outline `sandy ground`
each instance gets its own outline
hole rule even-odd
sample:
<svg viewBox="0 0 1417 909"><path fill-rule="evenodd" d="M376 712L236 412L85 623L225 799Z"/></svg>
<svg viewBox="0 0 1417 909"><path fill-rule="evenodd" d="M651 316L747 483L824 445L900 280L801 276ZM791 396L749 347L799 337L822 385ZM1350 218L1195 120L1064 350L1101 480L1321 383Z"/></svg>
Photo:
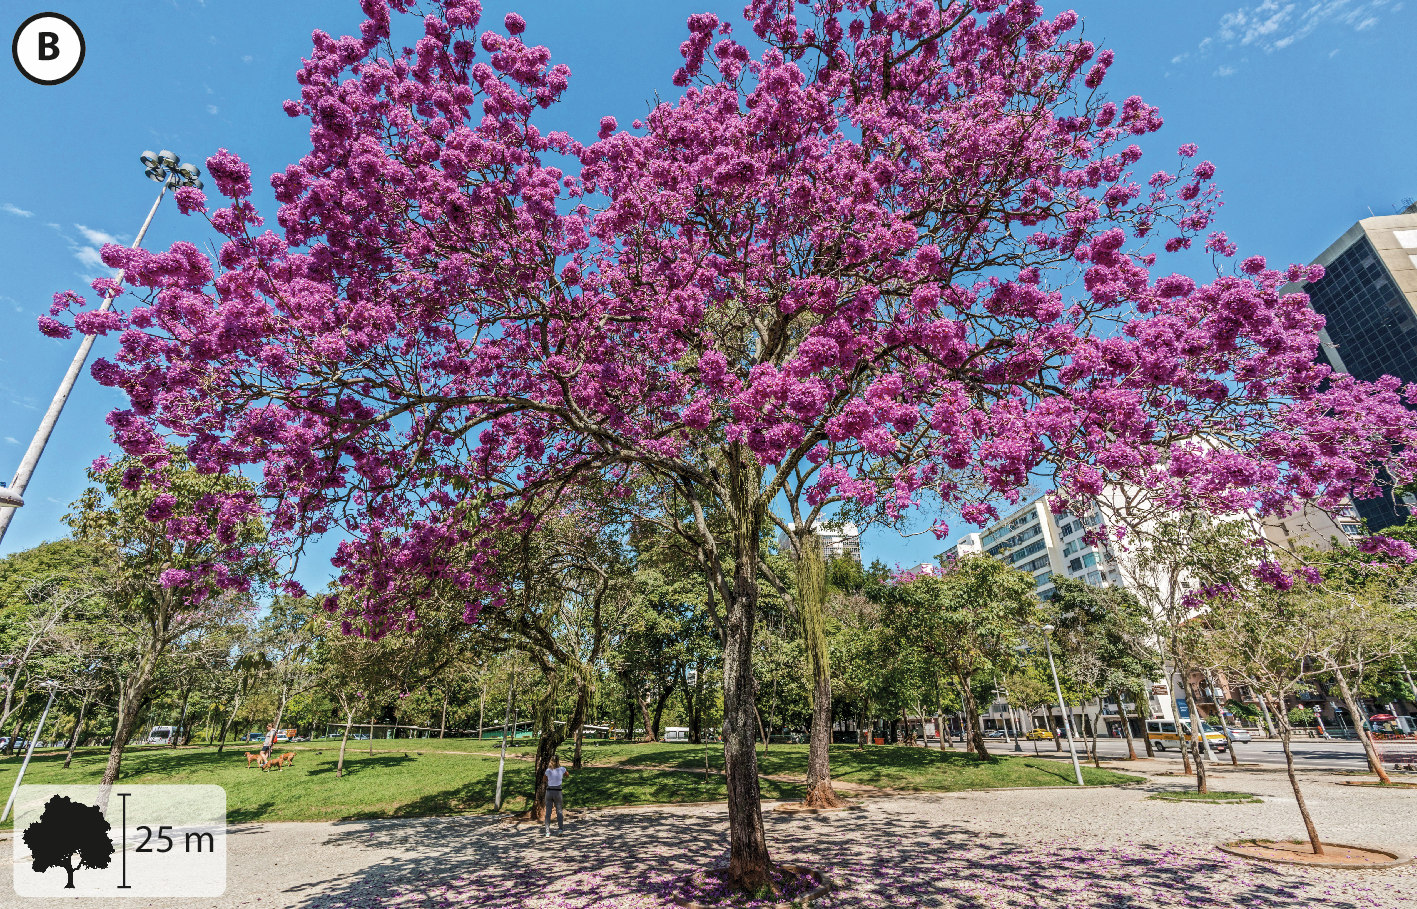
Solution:
<svg viewBox="0 0 1417 909"><path fill-rule="evenodd" d="M1303 834L1298 814L1282 773L1215 773L1212 785L1262 795L1263 804L1227 805L1178 804L1145 800L1152 792L1185 787L1184 778L1157 778L1136 787L959 793L868 799L863 810L814 815L764 813L774 859L799 861L825 871L839 887L823 907L1231 907L1417 907L1417 865L1378 871L1295 869L1247 862L1215 851L1213 844L1243 837L1290 838ZM690 870L727 861L726 808L708 806L601 811L572 816L562 837L543 838L541 828L490 818L246 825L230 831L227 893L218 899L63 900L65 906L187 906L328 909L465 906L606 909L667 906L666 893ZM1417 791L1387 791L1339 785L1342 775L1305 774L1306 796L1325 840L1417 854ZM61 905L61 901L14 897L9 866L0 885L0 905Z"/></svg>

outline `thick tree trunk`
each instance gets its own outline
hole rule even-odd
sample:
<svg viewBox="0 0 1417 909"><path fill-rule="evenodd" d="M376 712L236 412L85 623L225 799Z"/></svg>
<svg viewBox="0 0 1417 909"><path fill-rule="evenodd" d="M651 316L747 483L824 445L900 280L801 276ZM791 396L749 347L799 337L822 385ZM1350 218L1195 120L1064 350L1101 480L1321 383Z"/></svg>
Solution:
<svg viewBox="0 0 1417 909"><path fill-rule="evenodd" d="M965 704L966 718L969 728L967 739L971 744L972 748L980 759L992 761L996 759L988 752L982 731L977 706L967 678L961 677L959 681Z"/></svg>
<svg viewBox="0 0 1417 909"><path fill-rule="evenodd" d="M119 710L109 756L100 784L103 793L100 797L103 809L107 808L107 792L117 780L119 776L123 754L145 697L150 686L156 662L156 655L147 655L140 664L134 676L130 677L126 691L120 691Z"/></svg>
<svg viewBox="0 0 1417 909"><path fill-rule="evenodd" d="M537 706L537 719L542 731L538 740L534 765L535 780L533 790L533 804L523 817L539 822L544 819L545 803L546 771L550 766L550 760L567 738L566 732L567 726L562 726L558 733L552 715L556 699L556 679L549 679L545 697ZM583 723L584 702L577 698L576 714L572 718L573 725Z"/></svg>
<svg viewBox="0 0 1417 909"><path fill-rule="evenodd" d="M1373 744L1368 731L1364 727L1363 714L1359 709L1350 687L1342 671L1334 669L1333 673L1346 707L1353 718L1356 732L1363 747L1370 765L1383 784L1391 784L1392 780L1385 770Z"/></svg>
<svg viewBox="0 0 1417 909"><path fill-rule="evenodd" d="M643 698L637 692L635 699L640 709L641 717L646 729L646 741L651 742L657 742L657 723L651 720L648 708Z"/></svg>
<svg viewBox="0 0 1417 909"><path fill-rule="evenodd" d="M661 728L663 713L669 698L672 694L674 685L664 688L662 688L656 702L653 719L652 730L656 740L659 740L659 732Z"/></svg>
<svg viewBox="0 0 1417 909"><path fill-rule="evenodd" d="M771 886L771 863L762 816L754 731L755 713L755 682L752 670L753 641L758 595L757 569L763 509L757 501L756 473L741 461L732 465L737 523L734 539L732 596L725 606L727 612L724 657L724 749L730 837L729 882L748 893L760 893Z"/></svg>
<svg viewBox="0 0 1417 909"><path fill-rule="evenodd" d="M1126 740L1128 751L1128 759L1133 761L1137 760L1137 757L1133 738L1130 729L1130 720L1125 709L1124 702L1124 692L1118 688L1115 692L1118 702L1119 715Z"/></svg>

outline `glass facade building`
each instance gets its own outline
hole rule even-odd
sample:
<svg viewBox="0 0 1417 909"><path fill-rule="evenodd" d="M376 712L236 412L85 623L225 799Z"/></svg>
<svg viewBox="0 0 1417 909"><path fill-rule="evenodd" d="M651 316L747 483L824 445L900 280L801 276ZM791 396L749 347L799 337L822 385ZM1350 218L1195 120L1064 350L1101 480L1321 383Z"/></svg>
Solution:
<svg viewBox="0 0 1417 909"><path fill-rule="evenodd" d="M1359 380L1372 382L1388 374L1406 383L1417 382L1417 204L1398 215L1375 217L1358 222L1314 261L1326 267L1324 279L1287 286L1284 291L1301 290L1308 294L1313 307L1327 322L1321 348L1322 356L1335 371L1349 373ZM1355 507L1372 532L1406 521L1406 509L1396 505L1389 488L1383 497L1355 500Z"/></svg>

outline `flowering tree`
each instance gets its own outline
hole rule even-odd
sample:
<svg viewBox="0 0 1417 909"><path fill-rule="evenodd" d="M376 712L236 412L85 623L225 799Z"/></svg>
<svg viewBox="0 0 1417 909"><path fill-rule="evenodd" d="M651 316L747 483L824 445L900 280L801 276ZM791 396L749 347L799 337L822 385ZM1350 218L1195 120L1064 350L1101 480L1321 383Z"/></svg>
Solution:
<svg viewBox="0 0 1417 909"><path fill-rule="evenodd" d="M274 177L283 233L261 232L246 166L223 149L207 165L227 204L209 218L228 239L214 264L185 242L163 253L105 247L104 258L144 293L141 304L72 316L80 332L124 331L117 362L96 361L93 375L132 398L109 422L125 451L161 461L165 436L186 438L188 456L204 471L258 465L275 532L294 539L340 527L350 536L335 561L375 628L412 608L405 586L414 575L449 581L466 593L469 616L500 597L491 532L534 516L583 478L615 485L644 475L676 487L695 514L722 509L723 528L696 523L725 613L724 722L734 882L754 890L767 884L770 863L758 801L750 656L758 594L760 533L781 493L806 504L800 528L840 501L898 512L933 494L979 523L994 512L966 489L1011 498L1035 469L1053 473L1062 503L1116 480L1153 487L1173 505L1273 509L1297 495L1329 502L1371 486L1377 464L1411 477L1414 427L1395 382L1367 386L1313 364L1320 317L1281 284L1319 272L1271 269L1257 256L1203 286L1158 266L1158 257L1188 247L1213 225L1215 168L1185 144L1174 167L1139 179L1136 138L1161 128L1159 112L1134 95L1117 104L1099 92L1113 56L1076 37L1076 14L1048 18L1029 0L947 3L924 0L750 0L745 12L761 51L756 56L713 14L691 16L678 97L622 131L610 116L590 146L532 122L565 91L570 70L521 38L527 23L515 13L477 38L477 0L431 0L412 48L393 44L391 12L414 12L411 0L367 0L359 37L316 36L288 114L310 118L312 152ZM53 335L70 330L56 318L81 301L67 293L40 326ZM1222 262L1236 251L1221 233L1203 240ZM178 190L184 211L205 209L198 190Z"/></svg>
<svg viewBox="0 0 1417 909"><path fill-rule="evenodd" d="M272 567L265 550L265 530L259 518L228 522L223 517L231 511L220 502L250 503L251 487L238 477L201 475L179 454L168 451L162 468L145 470L134 457L110 465L100 459L88 473L98 485L85 490L65 519L76 541L89 547L99 560L89 582L96 595L104 601L103 630L115 659L117 714L110 753L101 782L106 791L118 779L122 758L144 700L152 689L165 659L176 645L204 630L249 616L256 607L248 593L270 579Z"/></svg>

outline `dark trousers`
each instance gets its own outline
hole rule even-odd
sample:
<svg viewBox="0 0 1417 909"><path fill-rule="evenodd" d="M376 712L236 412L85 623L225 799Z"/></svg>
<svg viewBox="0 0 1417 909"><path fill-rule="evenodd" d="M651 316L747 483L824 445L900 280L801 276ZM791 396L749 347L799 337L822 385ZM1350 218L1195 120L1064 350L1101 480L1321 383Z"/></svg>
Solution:
<svg viewBox="0 0 1417 909"><path fill-rule="evenodd" d="M556 810L558 830L563 827L563 791L558 788L547 788L546 793L545 820L545 828L549 832L552 806Z"/></svg>

